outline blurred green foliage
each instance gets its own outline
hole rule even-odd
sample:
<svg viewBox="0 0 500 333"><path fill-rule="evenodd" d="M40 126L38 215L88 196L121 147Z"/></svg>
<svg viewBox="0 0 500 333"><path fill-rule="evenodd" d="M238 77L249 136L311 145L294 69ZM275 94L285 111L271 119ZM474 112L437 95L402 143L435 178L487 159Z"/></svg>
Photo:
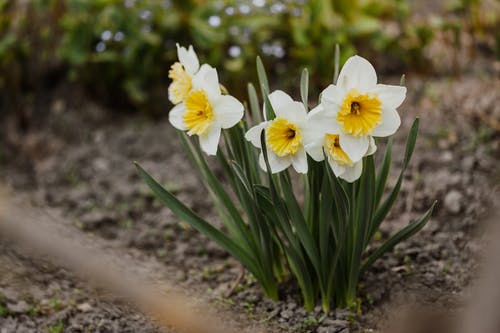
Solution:
<svg viewBox="0 0 500 333"><path fill-rule="evenodd" d="M99 97L116 105L132 105L146 110L163 112L169 109L166 91L169 67L176 59L175 43L194 46L202 61L217 67L224 83L238 97L246 96L246 81L255 81L253 68L256 55L261 55L267 67L271 69L270 77L286 90L296 85L302 67L308 67L311 74L311 92L315 93L332 80L334 45L341 44L341 62L355 51L380 63L400 72L402 66L427 67L422 51L432 40L436 27L425 22L419 23L410 20L410 6L407 0L220 0L213 1L197 0L48 0L17 1L0 0L0 88L4 91L22 91L40 84L55 72L84 85ZM482 0L459 0L452 10L466 12L478 30L485 31L478 9ZM489 25L497 23L497 16L488 19Z"/></svg>

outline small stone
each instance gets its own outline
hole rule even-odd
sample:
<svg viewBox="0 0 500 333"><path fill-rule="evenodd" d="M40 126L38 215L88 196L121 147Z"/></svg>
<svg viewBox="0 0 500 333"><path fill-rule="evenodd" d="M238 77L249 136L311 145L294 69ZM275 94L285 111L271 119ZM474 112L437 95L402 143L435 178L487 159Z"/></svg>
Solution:
<svg viewBox="0 0 500 333"><path fill-rule="evenodd" d="M8 302L12 302L13 303L19 298L19 294L15 291L11 289L2 289L4 288L0 289L0 298L2 298Z"/></svg>
<svg viewBox="0 0 500 333"><path fill-rule="evenodd" d="M86 231L90 231L98 229L106 225L115 224L117 222L115 218L109 214L96 211L91 211L83 216L80 221L82 226L82 229Z"/></svg>
<svg viewBox="0 0 500 333"><path fill-rule="evenodd" d="M290 319L293 315L293 311L289 310L285 310L280 313L280 316L285 319Z"/></svg>
<svg viewBox="0 0 500 333"><path fill-rule="evenodd" d="M85 312L89 312L93 308L89 303L85 302L86 303L79 304L77 307L78 310L85 313Z"/></svg>
<svg viewBox="0 0 500 333"><path fill-rule="evenodd" d="M348 330L349 322L345 320L334 319L330 319L326 318L322 323L320 328L324 328L324 332L333 333L337 333L344 332L347 328Z"/></svg>
<svg viewBox="0 0 500 333"><path fill-rule="evenodd" d="M28 312L30 308L30 305L24 301L22 300L16 303L9 303L7 306L10 312L18 314L20 314Z"/></svg>
<svg viewBox="0 0 500 333"><path fill-rule="evenodd" d="M287 307L289 310L293 310L297 307L297 303L293 302L289 302L287 305Z"/></svg>
<svg viewBox="0 0 500 333"><path fill-rule="evenodd" d="M459 192L456 190L451 190L446 196L444 200L444 205L447 211L452 214L457 214L461 211L462 205L463 195Z"/></svg>

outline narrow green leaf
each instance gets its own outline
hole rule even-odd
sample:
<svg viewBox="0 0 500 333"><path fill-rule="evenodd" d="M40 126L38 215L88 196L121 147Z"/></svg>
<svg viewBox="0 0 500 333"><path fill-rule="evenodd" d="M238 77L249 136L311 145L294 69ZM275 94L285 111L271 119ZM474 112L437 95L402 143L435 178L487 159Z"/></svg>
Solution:
<svg viewBox="0 0 500 333"><path fill-rule="evenodd" d="M349 217L350 207L349 198L345 190L342 185L334 174L328 162L328 158L324 152L324 166L330 183L332 187L332 191L334 198L334 203L335 209L337 216L337 221L347 221Z"/></svg>
<svg viewBox="0 0 500 333"><path fill-rule="evenodd" d="M403 167L406 168L410 160L414 150L418 133L419 123L419 119L417 116L414 121L411 128L408 136L407 141L404 158L403 163Z"/></svg>
<svg viewBox="0 0 500 333"><path fill-rule="evenodd" d="M363 159L363 171L359 181L359 189L356 200L356 213L354 223L354 233L353 254L349 276L349 290L354 293L358 283L361 258L365 248L367 236L374 209L375 177L375 170L373 158L373 154Z"/></svg>
<svg viewBox="0 0 500 333"><path fill-rule="evenodd" d="M286 178L284 171L279 176L281 188L283 192L286 206L290 216L289 216L296 230L297 235L301 242L310 260L317 272L320 277L322 272L322 271L319 259L320 258L316 244L308 228L302 211L294 195L292 185L289 179Z"/></svg>
<svg viewBox="0 0 500 333"><path fill-rule="evenodd" d="M241 215L226 191L222 185L209 167L199 146L197 145L192 145L184 135L181 138L184 145L188 150L192 150L196 158L196 164L202 171L203 181L205 182L207 190L211 193L213 193L212 197L217 207L220 207L219 211L223 214L228 216L223 221L233 237L237 238L245 244L247 250L252 251L256 250L255 244Z"/></svg>
<svg viewBox="0 0 500 333"><path fill-rule="evenodd" d="M361 255L367 245L372 218L376 207L374 206L375 200L375 168L373 155L365 157L363 170L363 174L361 178L360 190L358 196L358 208L360 211L358 218L359 233L358 238L359 243L362 248L360 255Z"/></svg>
<svg viewBox="0 0 500 333"><path fill-rule="evenodd" d="M384 192L391 165L392 157L392 147L393 139L394 138L390 137L387 143L385 152L382 164L378 172L377 177L376 186L375 203L375 207L378 207Z"/></svg>
<svg viewBox="0 0 500 333"><path fill-rule="evenodd" d="M267 75L265 69L265 68L261 59L258 55L256 61L257 72L260 85L261 89L262 96L266 96L269 95L270 90Z"/></svg>
<svg viewBox="0 0 500 333"><path fill-rule="evenodd" d="M371 238L389 212L397 198L403 181L404 173L405 172L412 155L415 146L418 133L419 120L420 119L416 118L410 130L407 141L403 163L401 171L396 184L391 192L382 204L378 208L371 225L370 234L370 238Z"/></svg>
<svg viewBox="0 0 500 333"><path fill-rule="evenodd" d="M401 78L400 79L400 86L405 86L405 80L406 82L405 75L406 74L402 74Z"/></svg>
<svg viewBox="0 0 500 333"><path fill-rule="evenodd" d="M301 75L300 86L301 98L303 103L306 110L307 111L309 110L308 99L309 78L309 74L307 68L304 68Z"/></svg>
<svg viewBox="0 0 500 333"><path fill-rule="evenodd" d="M390 250L399 243L412 236L423 228L431 216L435 206L437 202L434 202L428 211L421 217L415 221L411 223L399 231L389 239L373 253L369 257L363 265L361 269L361 273L365 272L373 263L385 253Z"/></svg>
<svg viewBox="0 0 500 333"><path fill-rule="evenodd" d="M264 100L265 103L264 104L265 110L266 120L273 120L276 116L268 95L265 95Z"/></svg>
<svg viewBox="0 0 500 333"><path fill-rule="evenodd" d="M255 125L262 122L263 120L257 95L255 88L250 82L247 87L248 93L249 103L253 121L253 125Z"/></svg>
<svg viewBox="0 0 500 333"><path fill-rule="evenodd" d="M339 67L340 57L340 48L338 44L335 45L334 64L334 74L333 83L336 84L338 79L339 71L340 65Z"/></svg>
<svg viewBox="0 0 500 333"><path fill-rule="evenodd" d="M230 240L227 236L207 222L178 200L175 196L165 189L148 174L138 163L134 163L141 177L151 189L158 198L180 219L191 225L194 228L218 244L229 253L240 261L254 274L259 275L260 272L254 259L250 254L246 252L237 244Z"/></svg>

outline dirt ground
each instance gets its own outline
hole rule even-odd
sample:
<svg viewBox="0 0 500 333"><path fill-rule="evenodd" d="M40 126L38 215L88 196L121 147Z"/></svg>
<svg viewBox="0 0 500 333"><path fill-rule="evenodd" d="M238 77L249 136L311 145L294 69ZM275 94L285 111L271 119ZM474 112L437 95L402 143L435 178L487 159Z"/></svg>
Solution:
<svg viewBox="0 0 500 333"><path fill-rule="evenodd" d="M421 119L420 137L399 198L388 219L382 224L381 239L385 238L423 212L437 199L438 205L430 222L417 236L401 244L378 261L362 280L359 294L363 305L358 313L342 309L323 315L319 306L310 314L302 308L297 290L289 286L280 291L281 300L275 303L267 299L248 273L230 296L226 295L241 271L240 265L216 245L177 219L155 199L136 173L132 162L137 161L196 212L217 224L217 217L206 192L192 171L175 132L166 117L154 120L139 114L112 112L88 100L83 94L70 92L71 99L66 98L71 87L63 87L48 95L45 102L33 108L42 115L25 135L13 130L8 119L1 124L0 179L28 203L57 215L77 237L94 240L101 248L109 250L132 268L143 262L153 278L166 278L201 298L209 300L214 307L247 325L265 326L269 332L311 332L326 333L369 332L384 328L384 324L398 317L403 306L408 303L448 312L459 310L477 273L484 234L483 224L499 190L500 133L498 126L500 115L500 67L480 67L461 76L422 77L407 75L408 98L401 108L402 126L396 135L393 156L395 164L390 182L392 186L401 163L405 137L416 115ZM157 325L132 307L101 291L93 289L67 271L45 262L34 261L10 244L0 242L0 332L163 332ZM397 83L397 78L383 78L383 83Z"/></svg>

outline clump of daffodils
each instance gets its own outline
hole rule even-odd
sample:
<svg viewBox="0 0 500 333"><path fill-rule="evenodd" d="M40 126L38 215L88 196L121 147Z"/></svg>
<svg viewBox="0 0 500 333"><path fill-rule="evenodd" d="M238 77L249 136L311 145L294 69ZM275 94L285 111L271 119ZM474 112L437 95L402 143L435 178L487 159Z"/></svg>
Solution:
<svg viewBox="0 0 500 333"><path fill-rule="evenodd" d="M196 171L211 195L225 228L217 228L195 213L159 184L137 164L139 173L157 196L180 218L216 242L245 266L255 277L270 298L277 299L279 282L292 278L300 287L306 309L312 310L319 300L325 312L330 310L332 303L340 307L357 305L356 292L359 278L376 260L400 242L418 232L430 218L434 205L423 216L409 224L382 243L372 244L372 239L397 198L417 138L418 118L414 122L408 136L402 167L394 188L385 189L391 165L392 135L399 129L401 121L397 109L405 100L406 88L402 86L379 84L374 67L365 58L354 56L348 59L339 73L335 73L336 81L324 89L320 96L318 105L311 109L308 100L308 74L304 69L300 85L302 101L297 101L281 90L270 92L262 61L256 59L262 97L260 102L253 84L248 85L249 98L246 121L244 105L221 89L216 69L207 64L201 65L191 45L188 49L177 45L179 62L173 64L169 72L172 82L168 88L169 99L175 105L169 114L169 121L179 132L181 140ZM228 186L223 186L206 161L206 154L218 160ZM375 167L374 157L377 145L387 137L381 165ZM292 177L300 177L304 201L297 199Z"/></svg>

